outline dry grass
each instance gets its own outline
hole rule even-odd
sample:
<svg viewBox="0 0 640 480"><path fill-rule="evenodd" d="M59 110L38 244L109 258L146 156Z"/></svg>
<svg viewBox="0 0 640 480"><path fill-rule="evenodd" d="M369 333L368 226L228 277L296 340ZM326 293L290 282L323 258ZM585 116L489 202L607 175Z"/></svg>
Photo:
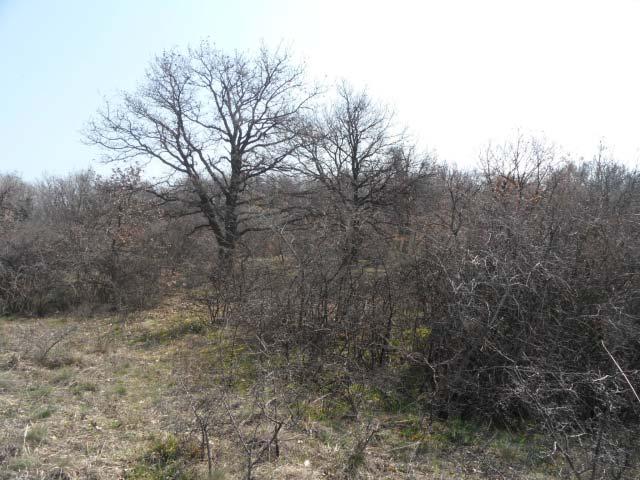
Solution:
<svg viewBox="0 0 640 480"><path fill-rule="evenodd" d="M208 352L214 339L204 321L205 313L189 303L173 300L158 308L127 318L92 318L0 319L0 479L72 479L167 478L148 469L150 448L162 448L169 437L189 446L196 441L183 398L176 394L176 367L187 352L195 358ZM411 430L411 418L388 416L376 419L383 426L360 458L360 478L381 479L462 479L499 478L539 480L553 478L543 472L549 467L538 461L531 461L531 445L519 443L510 437L486 438L479 433L457 432L437 424L428 431ZM282 432L282 454L278 459L260 464L255 471L256 479L306 479L339 478L342 464L351 458L357 426L307 418L295 430ZM231 431L218 429L211 439L215 468L213 478L240 478L241 457ZM193 447L185 459L184 479L206 478L206 463ZM42 357L42 353L61 332L68 332ZM242 409L242 395L238 393L238 401Z"/></svg>

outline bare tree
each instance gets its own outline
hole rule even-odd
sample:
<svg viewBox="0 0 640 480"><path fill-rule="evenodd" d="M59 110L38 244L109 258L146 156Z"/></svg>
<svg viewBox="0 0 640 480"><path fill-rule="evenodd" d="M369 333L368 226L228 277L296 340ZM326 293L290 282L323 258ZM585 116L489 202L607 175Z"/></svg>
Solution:
<svg viewBox="0 0 640 480"><path fill-rule="evenodd" d="M11 223L27 218L32 207L32 193L29 187L20 177L10 174L0 174L0 229Z"/></svg>
<svg viewBox="0 0 640 480"><path fill-rule="evenodd" d="M200 214L205 219L199 227L209 228L217 239L219 257L224 270L229 269L238 239L252 229L251 220L255 213L249 205L252 181L279 168L296 147L298 116L317 92L305 88L303 68L293 64L289 54L280 50L270 51L263 46L254 57L239 52L229 55L204 42L199 48L183 53L171 51L157 57L148 70L144 83L136 92L124 94L121 104L115 108L108 104L88 126L87 137L89 142L104 147L107 151L106 161L128 161L143 159L165 166L168 173L162 184L164 188L156 193L166 201L181 201L187 205L186 214ZM171 187L176 176L179 186L188 188L189 196L175 195Z"/></svg>
<svg viewBox="0 0 640 480"><path fill-rule="evenodd" d="M384 107L375 103L365 92L359 92L344 83L338 86L336 103L321 116L313 119L307 125L304 149L300 150L299 170L326 188L333 198L334 213L340 227L346 234L347 242L346 247L347 255L354 259L358 253L361 242L361 229L368 213L392 200L399 185L395 180L409 167L403 163L412 157L402 154L405 141L403 133L395 131L392 113Z"/></svg>
<svg viewBox="0 0 640 480"><path fill-rule="evenodd" d="M536 202L555 163L555 154L554 147L543 139L518 133L513 140L497 146L489 145L481 159L483 173L487 182L492 186L496 195L513 197L518 206L527 202Z"/></svg>

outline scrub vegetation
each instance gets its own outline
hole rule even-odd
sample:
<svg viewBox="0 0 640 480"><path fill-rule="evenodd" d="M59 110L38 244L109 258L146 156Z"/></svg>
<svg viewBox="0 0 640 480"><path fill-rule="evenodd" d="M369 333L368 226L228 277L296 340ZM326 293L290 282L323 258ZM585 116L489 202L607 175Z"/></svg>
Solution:
<svg viewBox="0 0 640 480"><path fill-rule="evenodd" d="M389 107L344 82L331 89L312 84L286 51L223 52L205 43L196 48L165 52L152 63L138 89L110 102L86 125L85 140L98 146L115 169L107 177L88 171L29 183L7 172L0 181L0 479L305 479L325 478L504 479L634 479L640 477L640 174L619 164L602 145L590 161L573 161L543 139L521 134L485 149L475 170L460 170L416 149ZM166 174L152 179L142 167L151 162Z"/></svg>

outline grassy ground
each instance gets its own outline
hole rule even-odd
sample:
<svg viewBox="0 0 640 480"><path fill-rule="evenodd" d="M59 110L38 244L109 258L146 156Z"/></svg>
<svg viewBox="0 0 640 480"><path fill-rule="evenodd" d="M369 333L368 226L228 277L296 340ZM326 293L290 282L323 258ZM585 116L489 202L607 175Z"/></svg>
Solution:
<svg viewBox="0 0 640 480"><path fill-rule="evenodd" d="M0 479L193 479L206 478L206 460L202 459L187 404L178 389L180 374L176 367L187 354L193 359L210 351L216 337L205 324L205 314L190 303L173 300L155 309L126 318L53 317L44 319L0 318ZM306 479L337 478L346 461L358 462L360 478L383 479L407 478L420 479L552 479L557 459L545 457L543 446L534 438L488 430L459 422L425 424L413 415L382 415L374 419L380 428L362 454L353 456L359 426L351 422L309 415L293 429L283 432L281 457L258 464L254 477L264 479ZM231 431L222 428L211 434L214 468L213 478L241 478L242 456ZM238 404L242 405L242 395L238 393Z"/></svg>

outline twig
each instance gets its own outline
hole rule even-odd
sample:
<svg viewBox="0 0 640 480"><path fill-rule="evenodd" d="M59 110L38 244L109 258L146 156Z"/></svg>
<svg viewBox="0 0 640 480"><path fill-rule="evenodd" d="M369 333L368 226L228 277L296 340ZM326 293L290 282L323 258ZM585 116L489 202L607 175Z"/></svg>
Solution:
<svg viewBox="0 0 640 480"><path fill-rule="evenodd" d="M612 360L620 372L623 376L633 393L635 397L638 401L640 404L640 397L631 383L629 379L619 364L607 348L602 339L601 343L604 349Z"/></svg>
<svg viewBox="0 0 640 480"><path fill-rule="evenodd" d="M27 425L25 428L23 438L23 451L27 453L28 454L30 454L30 450L28 445L27 442L27 438L29 430L29 424L27 424Z"/></svg>

